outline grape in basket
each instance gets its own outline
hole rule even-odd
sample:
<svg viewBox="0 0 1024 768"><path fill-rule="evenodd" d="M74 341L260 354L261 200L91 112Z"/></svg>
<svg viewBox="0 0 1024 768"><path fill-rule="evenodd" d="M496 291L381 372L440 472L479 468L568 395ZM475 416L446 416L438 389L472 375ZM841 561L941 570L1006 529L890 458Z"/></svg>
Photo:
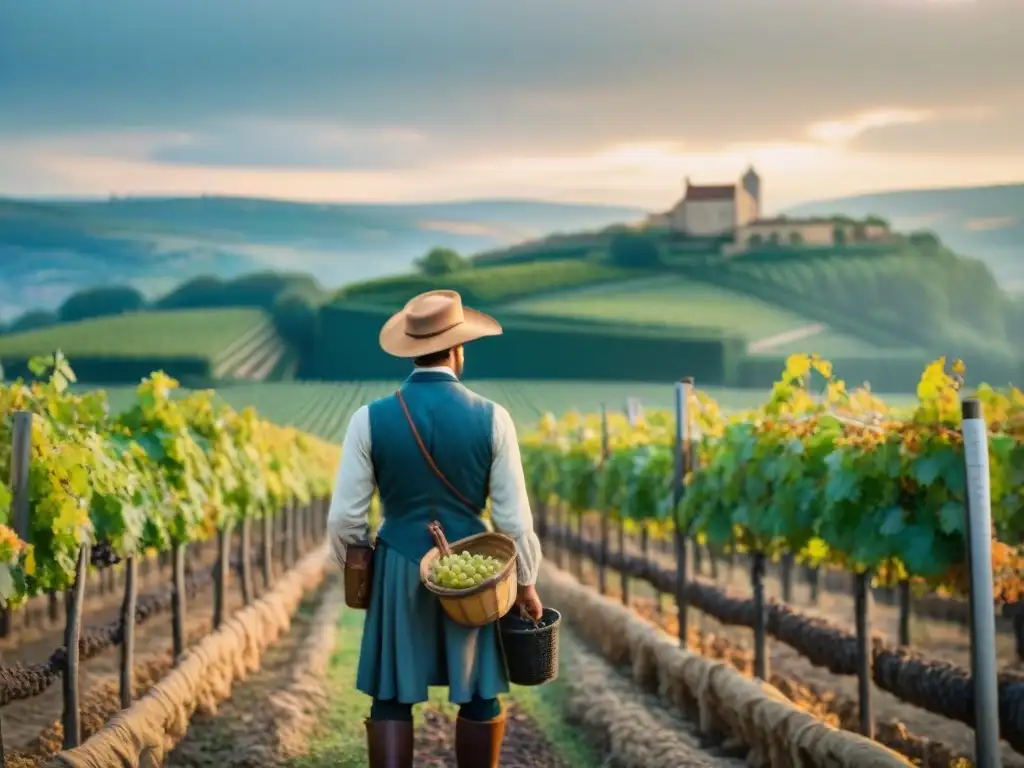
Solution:
<svg viewBox="0 0 1024 768"><path fill-rule="evenodd" d="M492 556L462 552L441 557L437 562L431 574L431 580L437 585L447 589L467 589L480 584L485 580L497 574L504 564L498 559Z"/></svg>

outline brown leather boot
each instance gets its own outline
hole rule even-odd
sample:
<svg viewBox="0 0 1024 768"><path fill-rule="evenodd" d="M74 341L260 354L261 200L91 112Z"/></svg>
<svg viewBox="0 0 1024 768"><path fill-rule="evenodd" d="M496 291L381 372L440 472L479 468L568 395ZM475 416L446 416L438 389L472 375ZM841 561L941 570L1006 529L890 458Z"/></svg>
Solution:
<svg viewBox="0 0 1024 768"><path fill-rule="evenodd" d="M366 720L367 739L369 762L370 768L412 768L414 748L413 723L408 721L380 721Z"/></svg>
<svg viewBox="0 0 1024 768"><path fill-rule="evenodd" d="M505 713L503 712L497 717L487 722L475 722L459 717L456 724L455 742L456 762L458 768L498 768L505 726Z"/></svg>

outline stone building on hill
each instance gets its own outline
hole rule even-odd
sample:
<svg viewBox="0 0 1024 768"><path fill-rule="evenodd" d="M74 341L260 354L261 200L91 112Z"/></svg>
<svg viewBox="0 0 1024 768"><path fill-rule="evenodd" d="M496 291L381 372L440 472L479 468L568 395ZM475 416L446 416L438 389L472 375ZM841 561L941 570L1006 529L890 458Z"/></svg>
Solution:
<svg viewBox="0 0 1024 768"><path fill-rule="evenodd" d="M755 169L751 166L736 184L696 185L686 178L684 196L668 211L648 217L643 226L667 230L689 238L720 238L727 241L721 245L721 253L727 256L767 246L833 247L849 243L880 242L891 238L887 223L870 219L859 222L843 217L821 218L791 218L784 216L762 218L762 181Z"/></svg>
<svg viewBox="0 0 1024 768"><path fill-rule="evenodd" d="M737 183L722 185L694 185L687 176L684 195L669 211L650 217L647 222L649 226L661 227L696 237L716 237L732 233L759 218L761 211L761 179L752 166Z"/></svg>

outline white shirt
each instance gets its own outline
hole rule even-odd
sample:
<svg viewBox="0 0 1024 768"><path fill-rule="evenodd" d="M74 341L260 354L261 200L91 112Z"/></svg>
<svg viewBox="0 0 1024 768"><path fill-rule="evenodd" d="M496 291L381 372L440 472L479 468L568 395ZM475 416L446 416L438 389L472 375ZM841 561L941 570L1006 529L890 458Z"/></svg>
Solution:
<svg viewBox="0 0 1024 768"><path fill-rule="evenodd" d="M495 529L514 538L517 551L518 584L535 585L542 556L540 544L535 533L515 427L506 409L494 403L493 413L492 462L490 479L491 519ZM362 406L351 417L344 440L341 459L329 512L328 529L334 555L339 564L344 564L347 545L369 542L368 516L371 500L376 489L371 456L371 435L368 406ZM448 367L416 368L420 371L444 372L453 375Z"/></svg>

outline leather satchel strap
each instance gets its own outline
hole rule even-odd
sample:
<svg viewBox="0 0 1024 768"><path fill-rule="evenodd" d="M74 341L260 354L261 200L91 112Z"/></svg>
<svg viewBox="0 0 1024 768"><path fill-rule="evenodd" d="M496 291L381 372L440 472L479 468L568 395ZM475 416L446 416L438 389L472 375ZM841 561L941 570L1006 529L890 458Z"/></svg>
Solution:
<svg viewBox="0 0 1024 768"><path fill-rule="evenodd" d="M479 512L479 508L455 487L442 472L434 460L423 441L410 413L401 391L396 391L396 397L403 411L412 433L421 453L432 471L441 482L464 504L470 509Z"/></svg>

